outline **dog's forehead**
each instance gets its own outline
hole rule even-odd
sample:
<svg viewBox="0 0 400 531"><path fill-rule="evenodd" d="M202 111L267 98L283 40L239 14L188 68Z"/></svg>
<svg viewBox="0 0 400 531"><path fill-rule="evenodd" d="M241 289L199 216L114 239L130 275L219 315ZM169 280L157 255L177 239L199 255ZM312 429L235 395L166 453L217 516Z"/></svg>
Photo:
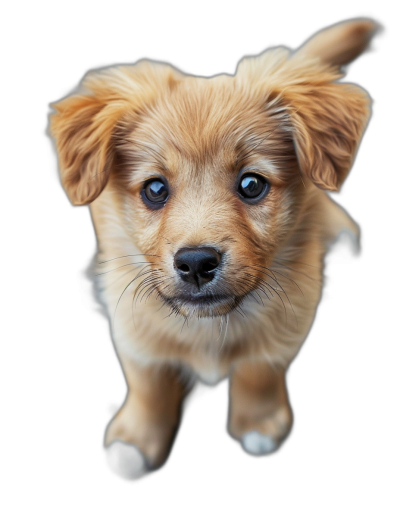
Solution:
<svg viewBox="0 0 400 531"><path fill-rule="evenodd" d="M251 158L262 152L266 170L270 170L276 150L274 146L279 141L282 147L282 133L284 128L279 117L270 113L266 99L252 93L237 84L234 77L224 75L213 78L188 78L175 87L173 91L163 94L143 112L139 123L132 130L129 136L132 147L140 155L137 161L141 168L148 167L150 172L152 167L158 167L161 174L167 168L173 174L177 172L208 168L225 171L230 169L235 170L244 163L251 164ZM268 158L268 150L274 155Z"/></svg>
<svg viewBox="0 0 400 531"><path fill-rule="evenodd" d="M237 86L235 78L228 76L218 76L214 78L187 78L168 94L161 96L155 103L149 117L154 128L161 132L166 139L172 140L180 151L195 155L199 150L203 153L210 152L236 141L252 129L255 130L263 126L263 112L266 106L264 102Z"/></svg>

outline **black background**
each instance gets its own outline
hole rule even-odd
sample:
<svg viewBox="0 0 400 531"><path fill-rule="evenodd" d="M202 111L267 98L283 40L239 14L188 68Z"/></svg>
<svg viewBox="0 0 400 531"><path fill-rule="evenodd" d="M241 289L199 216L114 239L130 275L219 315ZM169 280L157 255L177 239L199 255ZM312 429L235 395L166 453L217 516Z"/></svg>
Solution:
<svg viewBox="0 0 400 531"><path fill-rule="evenodd" d="M32 25L27 33L23 77L26 90L18 108L28 122L25 134L33 127L32 164L27 175L28 202L27 237L36 272L28 294L30 333L24 366L29 378L33 374L33 390L28 392L29 437L38 444L34 472L28 480L33 489L37 478L46 481L45 498L67 516L83 508L87 518L99 514L108 507L118 515L132 510L132 519L147 513L150 523L162 513L167 521L187 509L211 522L211 512L222 516L243 512L251 516L278 513L283 523L291 512L310 521L318 517L317 509L324 508L323 524L348 509L352 518L373 513L382 490L386 491L384 473L390 465L392 430L388 411L393 391L386 383L394 355L390 335L394 330L390 305L395 202L394 186L397 154L393 140L393 104L394 38L391 23L394 14L385 2L318 6L277 4L262 3L224 6L191 4L181 8L150 6L137 12L134 6L92 6L92 14L84 16L78 7L58 7L56 13L42 13L42 22ZM351 64L347 79L366 88L374 100L374 113L348 181L337 199L362 227L362 255L356 258L341 249L327 258L325 291L312 331L288 373L288 387L295 418L293 433L278 453L261 459L248 456L226 433L228 382L198 391L189 405L168 464L158 473L138 483L128 483L113 475L107 468L102 451L102 437L108 422L125 397L125 383L109 337L107 322L95 312L89 288L82 275L96 247L88 208L71 208L58 182L55 157L45 133L49 103L64 97L90 69L120 63L132 63L144 57L169 62L188 73L205 76L233 71L242 56L259 53L273 44L295 48L321 27L355 16L370 16L385 24L386 32L376 40L375 49ZM26 165L28 152L21 149L15 162ZM26 94L33 95L33 104L25 105Z"/></svg>

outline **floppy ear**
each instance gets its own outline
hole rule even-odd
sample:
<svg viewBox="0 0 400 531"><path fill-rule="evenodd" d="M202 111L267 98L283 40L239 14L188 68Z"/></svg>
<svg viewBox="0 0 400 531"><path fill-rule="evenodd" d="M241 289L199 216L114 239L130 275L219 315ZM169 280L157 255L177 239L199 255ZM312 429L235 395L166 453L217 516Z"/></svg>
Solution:
<svg viewBox="0 0 400 531"><path fill-rule="evenodd" d="M94 95L76 94L52 106L59 112L51 116L51 131L56 140L62 182L69 198L74 205L82 205L90 203L100 194L106 184L108 179L113 157L111 142L111 135L118 117L115 112L110 111L106 103Z"/></svg>
<svg viewBox="0 0 400 531"><path fill-rule="evenodd" d="M301 173L312 180L319 188L335 191L339 189L346 177L351 167L360 141L370 114L370 101L366 92L354 85L335 83L319 84L314 80L302 86L295 86L291 89L285 91L284 99L291 118L294 142Z"/></svg>
<svg viewBox="0 0 400 531"><path fill-rule="evenodd" d="M350 169L370 114L370 99L367 93L356 85L338 83L338 79L343 76L340 67L356 58L368 45L378 26L373 20L359 19L344 22L323 30L309 40L292 55L288 49L282 48L271 49L255 57L246 57L239 63L237 71L238 83L247 91L267 100L269 114L281 114L284 124L292 134L301 173L312 180L318 187L329 190L338 190Z"/></svg>
<svg viewBox="0 0 400 531"><path fill-rule="evenodd" d="M111 172L114 154L113 133L116 126L123 116L133 123L140 109L155 98L163 91L172 90L182 75L167 65L145 61L132 66L113 67L102 71L89 73L84 79L76 94L52 105L57 112L50 116L50 130L56 141L62 182L67 194L74 205L85 205L96 199L106 185Z"/></svg>
<svg viewBox="0 0 400 531"><path fill-rule="evenodd" d="M293 134L301 172L310 178L319 187L329 190L338 190L350 170L360 141L370 115L370 99L365 91L354 85L337 83L336 79L341 77L340 67L355 59L367 48L373 36L379 28L377 23L369 19L355 19L340 23L320 31L305 43L292 57L290 61L298 68L313 62L321 67L320 73L314 72L307 80L307 74L301 83L295 83L285 91L284 98L288 106L294 130Z"/></svg>

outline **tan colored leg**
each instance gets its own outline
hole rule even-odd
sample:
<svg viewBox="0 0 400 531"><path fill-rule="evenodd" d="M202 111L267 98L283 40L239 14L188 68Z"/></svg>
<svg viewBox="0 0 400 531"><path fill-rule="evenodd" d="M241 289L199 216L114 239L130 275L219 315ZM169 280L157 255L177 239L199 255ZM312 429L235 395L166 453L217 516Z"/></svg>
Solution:
<svg viewBox="0 0 400 531"><path fill-rule="evenodd" d="M263 361L245 361L235 366L230 377L230 405L228 429L230 434L241 442L245 450L253 454L263 454L272 452L277 448L289 432L292 425L293 418L286 387L284 370L273 367Z"/></svg>
<svg viewBox="0 0 400 531"><path fill-rule="evenodd" d="M121 441L135 446L143 456L146 469L155 468L163 464L167 457L173 441L174 436L179 424L182 400L189 390L181 374L177 369L170 366L163 365L142 366L130 360L123 360L122 364L128 387L128 393L124 403L107 428L104 442L108 446L115 441ZM124 469L120 473L125 476ZM132 477L137 473L133 472Z"/></svg>

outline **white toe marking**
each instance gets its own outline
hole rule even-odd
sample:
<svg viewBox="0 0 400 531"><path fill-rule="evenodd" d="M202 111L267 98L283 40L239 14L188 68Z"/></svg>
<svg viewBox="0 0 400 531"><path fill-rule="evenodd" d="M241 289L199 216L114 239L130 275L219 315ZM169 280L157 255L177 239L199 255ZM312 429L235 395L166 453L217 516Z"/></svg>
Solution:
<svg viewBox="0 0 400 531"><path fill-rule="evenodd" d="M127 479L136 479L144 475L147 471L145 460L141 452L136 446L125 443L121 441L116 441L106 448L106 454L108 463L111 469L117 474Z"/></svg>
<svg viewBox="0 0 400 531"><path fill-rule="evenodd" d="M276 441L271 437L267 435L263 435L256 431L251 431L244 434L242 438L242 445L245 450L250 453L256 455L267 454L272 452L276 449L278 445Z"/></svg>

